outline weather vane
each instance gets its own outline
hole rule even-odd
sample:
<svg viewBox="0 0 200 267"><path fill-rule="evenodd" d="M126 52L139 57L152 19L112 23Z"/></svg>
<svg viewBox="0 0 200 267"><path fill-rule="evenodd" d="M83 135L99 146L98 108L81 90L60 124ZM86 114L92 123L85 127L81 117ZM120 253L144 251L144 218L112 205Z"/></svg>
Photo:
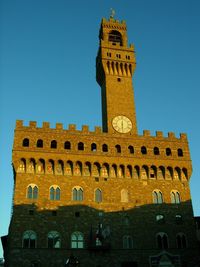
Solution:
<svg viewBox="0 0 200 267"><path fill-rule="evenodd" d="M112 8L110 9L111 11L110 17L113 18L114 18L115 14L115 10Z"/></svg>

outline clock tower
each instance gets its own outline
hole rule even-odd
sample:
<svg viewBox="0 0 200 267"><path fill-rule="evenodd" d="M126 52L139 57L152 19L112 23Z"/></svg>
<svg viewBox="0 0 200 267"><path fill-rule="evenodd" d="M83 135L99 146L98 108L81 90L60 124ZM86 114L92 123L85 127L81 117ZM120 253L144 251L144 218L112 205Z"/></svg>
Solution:
<svg viewBox="0 0 200 267"><path fill-rule="evenodd" d="M99 49L96 61L96 77L97 81L101 87L102 105L102 115L103 131L113 134L115 133L119 133L125 136L132 134L137 134L137 129L135 108L133 91L132 78L135 68L136 63L133 45L128 46L127 35L127 30L125 21L120 22L111 16L109 20L103 18L101 24L99 35Z"/></svg>

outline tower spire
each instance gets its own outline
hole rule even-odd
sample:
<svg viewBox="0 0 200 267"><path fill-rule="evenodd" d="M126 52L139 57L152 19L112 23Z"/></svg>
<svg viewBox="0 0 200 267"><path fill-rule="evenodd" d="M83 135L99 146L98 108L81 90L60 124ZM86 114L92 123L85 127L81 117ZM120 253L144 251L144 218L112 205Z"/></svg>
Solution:
<svg viewBox="0 0 200 267"><path fill-rule="evenodd" d="M114 18L115 14L115 10L112 8L109 10L111 11L110 18Z"/></svg>

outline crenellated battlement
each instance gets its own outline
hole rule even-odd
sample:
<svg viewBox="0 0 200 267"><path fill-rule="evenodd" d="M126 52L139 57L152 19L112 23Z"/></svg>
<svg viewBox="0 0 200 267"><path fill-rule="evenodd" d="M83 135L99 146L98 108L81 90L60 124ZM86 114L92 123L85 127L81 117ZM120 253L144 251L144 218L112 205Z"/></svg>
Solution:
<svg viewBox="0 0 200 267"><path fill-rule="evenodd" d="M52 128L49 122L43 122L41 127L38 126L36 121L29 121L29 125L27 126L25 125L23 120L17 120L16 123L16 130L30 131L34 131L41 132L50 131L54 132L54 131L62 133L67 133L88 134L98 134L96 135L102 134L108 136L110 136L110 134L103 132L101 127L99 126L95 126L94 131L90 130L88 125L82 125L82 129L78 130L75 124L69 124L68 127L64 128L63 123L56 123L56 127ZM134 135L134 137L138 136L139 137L147 137L155 139L162 139L171 141L178 140L187 141L187 135L184 133L180 133L179 137L178 138L174 132L168 132L166 137L162 131L157 131L156 130L155 135L151 135L151 134L150 130L143 130L143 134L141 135ZM120 134L116 134L112 137L124 137Z"/></svg>
<svg viewBox="0 0 200 267"><path fill-rule="evenodd" d="M109 18L108 20L105 18L103 18L102 21L102 27L113 29L120 29L125 31L127 30L126 25L126 21L124 20L120 21L113 18Z"/></svg>
<svg viewBox="0 0 200 267"><path fill-rule="evenodd" d="M49 122L43 122L41 127L38 126L36 121L29 121L29 125L27 126L25 125L23 120L17 120L16 123L16 130L31 131L37 130L38 131L45 132L46 130L49 131L56 131L54 130L61 132L82 133L87 133L98 134L102 133L102 128L99 126L95 126L94 131L90 131L88 125L82 125L82 129L80 130L78 130L75 124L69 124L68 127L64 128L63 123L56 123L56 126L53 128L51 128L51 126Z"/></svg>

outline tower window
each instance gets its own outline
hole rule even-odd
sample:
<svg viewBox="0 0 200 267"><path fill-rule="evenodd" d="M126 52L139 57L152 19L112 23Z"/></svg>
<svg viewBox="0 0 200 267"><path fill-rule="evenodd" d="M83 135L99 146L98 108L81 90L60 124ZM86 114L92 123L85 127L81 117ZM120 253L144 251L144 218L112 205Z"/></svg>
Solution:
<svg viewBox="0 0 200 267"><path fill-rule="evenodd" d="M163 197L162 192L158 190L154 190L152 194L153 196L153 203L155 204L159 204L163 203Z"/></svg>
<svg viewBox="0 0 200 267"><path fill-rule="evenodd" d="M179 148L177 151L179 157L183 157L183 150Z"/></svg>
<svg viewBox="0 0 200 267"><path fill-rule="evenodd" d="M119 82L121 82L121 78L118 77L117 80Z"/></svg>
<svg viewBox="0 0 200 267"><path fill-rule="evenodd" d="M108 145L107 144L103 144L102 147L102 151L104 152L108 152Z"/></svg>
<svg viewBox="0 0 200 267"><path fill-rule="evenodd" d="M147 154L147 150L145 146L142 146L141 149L141 153L143 154Z"/></svg>
<svg viewBox="0 0 200 267"><path fill-rule="evenodd" d="M52 216L57 216L57 211L55 210L52 211Z"/></svg>
<svg viewBox="0 0 200 267"><path fill-rule="evenodd" d="M167 249L168 247L168 238L166 234L167 233L158 233L157 236L157 247L160 249Z"/></svg>
<svg viewBox="0 0 200 267"><path fill-rule="evenodd" d="M32 209L29 210L29 215L34 215L34 210Z"/></svg>
<svg viewBox="0 0 200 267"><path fill-rule="evenodd" d="M71 248L78 249L80 249L84 247L84 243L83 234L80 232L74 232L73 234L72 232L71 239Z"/></svg>
<svg viewBox="0 0 200 267"><path fill-rule="evenodd" d="M170 148L166 148L166 154L167 156L171 156L172 154L171 149Z"/></svg>
<svg viewBox="0 0 200 267"><path fill-rule="evenodd" d="M36 246L36 238L37 240L36 233L34 231L30 230L26 231L23 234L23 240L22 244L23 248L35 248Z"/></svg>
<svg viewBox="0 0 200 267"><path fill-rule="evenodd" d="M128 148L130 153L130 154L134 154L134 147L130 145Z"/></svg>
<svg viewBox="0 0 200 267"><path fill-rule="evenodd" d="M60 200L60 188L57 186L51 186L50 189L50 200Z"/></svg>
<svg viewBox="0 0 200 267"><path fill-rule="evenodd" d="M183 222L182 216L180 214L176 214L175 219L176 224L182 224Z"/></svg>
<svg viewBox="0 0 200 267"><path fill-rule="evenodd" d="M30 139L26 138L22 140L24 141L22 143L23 147L29 147L29 140Z"/></svg>
<svg viewBox="0 0 200 267"><path fill-rule="evenodd" d="M172 191L170 195L171 197L171 203L174 204L180 204L180 193L177 191Z"/></svg>
<svg viewBox="0 0 200 267"><path fill-rule="evenodd" d="M51 142L51 148L56 149L57 147L57 142L58 141L54 140L52 141Z"/></svg>
<svg viewBox="0 0 200 267"><path fill-rule="evenodd" d="M159 155L160 154L159 149L158 147L154 147L154 155Z"/></svg>
<svg viewBox="0 0 200 267"><path fill-rule="evenodd" d="M107 56L110 57L111 57L111 53L109 52L107 52Z"/></svg>
<svg viewBox="0 0 200 267"><path fill-rule="evenodd" d="M43 148L43 140L39 139L37 141L37 145L35 145L39 148Z"/></svg>
<svg viewBox="0 0 200 267"><path fill-rule="evenodd" d="M133 247L133 240L131 236L127 235L123 236L123 249L132 249Z"/></svg>
<svg viewBox="0 0 200 267"><path fill-rule="evenodd" d="M119 45L122 46L122 38L121 33L115 30L112 30L109 34L108 40L110 43L111 41L113 45L117 45L115 44L117 43L121 44Z"/></svg>
<svg viewBox="0 0 200 267"><path fill-rule="evenodd" d="M60 234L59 233L55 231L52 231L48 233L48 248L60 248L61 244Z"/></svg>
<svg viewBox="0 0 200 267"><path fill-rule="evenodd" d="M156 216L156 221L161 224L164 223L165 219L164 221L164 215L160 214L159 214L157 215Z"/></svg>
<svg viewBox="0 0 200 267"><path fill-rule="evenodd" d="M27 198L30 199L37 199L38 197L38 187L36 185L32 184L33 185L29 185L27 189Z"/></svg>
<svg viewBox="0 0 200 267"><path fill-rule="evenodd" d="M84 144L81 142L79 142L78 145L78 150L84 150Z"/></svg>
<svg viewBox="0 0 200 267"><path fill-rule="evenodd" d="M178 235L177 233L176 240L177 244L177 248L182 249L187 247L187 244L186 237L183 233L179 233Z"/></svg>
<svg viewBox="0 0 200 267"><path fill-rule="evenodd" d="M116 54L117 59L118 58L121 58L121 55L120 54Z"/></svg>
<svg viewBox="0 0 200 267"><path fill-rule="evenodd" d="M80 217L80 212L75 212L75 217Z"/></svg>
<svg viewBox="0 0 200 267"><path fill-rule="evenodd" d="M97 145L94 143L92 143L91 146L91 151L96 151L97 149Z"/></svg>
<svg viewBox="0 0 200 267"><path fill-rule="evenodd" d="M115 146L116 150L117 153L121 153L121 146L119 145L117 145Z"/></svg>
<svg viewBox="0 0 200 267"><path fill-rule="evenodd" d="M99 203L102 202L102 191L100 189L96 189L95 194L95 202Z"/></svg>
<svg viewBox="0 0 200 267"><path fill-rule="evenodd" d="M76 188L74 188L72 192L72 197L74 201L83 201L83 189L78 187Z"/></svg>
<svg viewBox="0 0 200 267"><path fill-rule="evenodd" d="M68 141L67 140L64 144L64 149L70 150L71 148L71 143Z"/></svg>

